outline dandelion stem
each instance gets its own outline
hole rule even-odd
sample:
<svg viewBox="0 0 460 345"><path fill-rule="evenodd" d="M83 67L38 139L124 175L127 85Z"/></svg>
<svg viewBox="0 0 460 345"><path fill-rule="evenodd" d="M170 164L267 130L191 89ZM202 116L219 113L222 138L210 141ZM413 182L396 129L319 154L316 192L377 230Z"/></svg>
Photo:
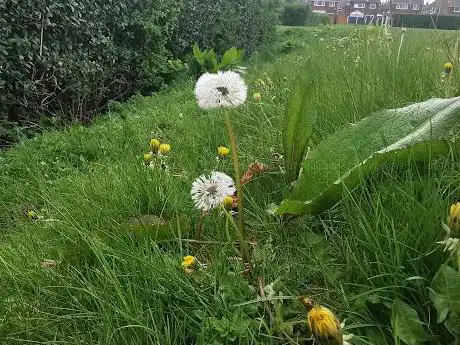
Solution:
<svg viewBox="0 0 460 345"><path fill-rule="evenodd" d="M232 161L233 166L235 175L236 187L237 191L238 209L238 227L241 239L241 256L245 262L250 263L248 255L246 241L245 242L244 216L243 199L244 199L242 186L241 181L241 177L238 156L236 139L229 115L228 110L225 114L225 122L227 130L231 145Z"/></svg>
<svg viewBox="0 0 460 345"><path fill-rule="evenodd" d="M404 39L404 34L405 36L404 30L401 35L400 43L399 45L397 57L397 64L399 64L400 56L401 51Z"/></svg>
<svg viewBox="0 0 460 345"><path fill-rule="evenodd" d="M200 217L197 224L197 229L195 237L196 242L197 241L201 241L202 237L203 227L203 223L205 216L206 218L206 213L202 213L200 216Z"/></svg>

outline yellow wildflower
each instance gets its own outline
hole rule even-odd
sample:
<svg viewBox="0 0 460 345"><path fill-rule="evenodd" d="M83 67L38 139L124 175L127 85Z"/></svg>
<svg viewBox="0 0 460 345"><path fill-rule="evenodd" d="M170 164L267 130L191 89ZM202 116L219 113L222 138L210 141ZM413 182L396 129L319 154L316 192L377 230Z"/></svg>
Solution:
<svg viewBox="0 0 460 345"><path fill-rule="evenodd" d="M451 231L451 237L458 238L460 237L460 202L451 205L448 218L447 223Z"/></svg>
<svg viewBox="0 0 460 345"><path fill-rule="evenodd" d="M231 210L233 208L234 200L233 196L231 196L229 195L224 198L223 204L226 210Z"/></svg>
<svg viewBox="0 0 460 345"><path fill-rule="evenodd" d="M155 153L158 152L159 149L161 144L159 140L157 139L151 139L150 142L150 150Z"/></svg>
<svg viewBox="0 0 460 345"><path fill-rule="evenodd" d="M226 158L230 152L230 149L229 148L224 146L220 146L219 148L218 146L217 152L218 150L218 155L222 158Z"/></svg>
<svg viewBox="0 0 460 345"><path fill-rule="evenodd" d="M168 154L171 148L172 147L168 144L161 144L159 147L159 152L164 155Z"/></svg>
<svg viewBox="0 0 460 345"><path fill-rule="evenodd" d="M254 93L253 96L253 98L255 102L261 102L262 98L261 94L257 92L258 93Z"/></svg>
<svg viewBox="0 0 460 345"><path fill-rule="evenodd" d="M184 257L181 265L184 270L189 269L196 264L197 261L195 257L190 255Z"/></svg>
<svg viewBox="0 0 460 345"><path fill-rule="evenodd" d="M153 159L153 154L151 153L145 153L143 156L144 163L147 165L150 164L150 163Z"/></svg>
<svg viewBox="0 0 460 345"><path fill-rule="evenodd" d="M30 219L38 219L38 216L36 212L32 210L29 210L27 213L27 217Z"/></svg>
<svg viewBox="0 0 460 345"><path fill-rule="evenodd" d="M443 67L444 67L444 70L446 74L450 74L452 72L453 68L453 64L449 62L447 63L445 63Z"/></svg>
<svg viewBox="0 0 460 345"><path fill-rule="evenodd" d="M325 307L314 303L311 299L302 296L298 298L307 309L307 321L311 332L316 337L320 344L327 345L343 345L343 339L340 323L332 311Z"/></svg>

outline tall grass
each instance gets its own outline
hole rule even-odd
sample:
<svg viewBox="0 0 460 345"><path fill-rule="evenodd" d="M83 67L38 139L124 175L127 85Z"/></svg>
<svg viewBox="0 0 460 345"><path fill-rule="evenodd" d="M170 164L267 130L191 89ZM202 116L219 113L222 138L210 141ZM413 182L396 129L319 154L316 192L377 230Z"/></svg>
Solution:
<svg viewBox="0 0 460 345"><path fill-rule="evenodd" d="M126 221L149 213L169 220L179 214L189 214L193 224L198 218L189 196L192 181L202 173L216 168L216 148L221 145L230 146L223 121L216 113L203 112L195 105L191 82L183 81L172 89L148 98L136 97L124 104L113 104L107 114L88 127L75 126L59 132L45 133L0 155L0 223L4 231L0 248L0 306L1 310L0 339L6 344L188 344L233 343L214 328L212 320L233 319L251 320L234 343L247 344L302 344L301 338L288 338L253 321L264 312L251 308L258 295L239 273L242 265L230 258L236 255L232 246L226 244L225 221L218 216L208 217L204 223L204 238L209 243L201 246L185 241L186 234L163 244L130 235ZM398 107L414 102L455 93L455 78L449 87L439 79L443 63L447 61L444 41L455 42L456 33L438 31L408 30L397 62L398 43L402 31L394 30L390 42L378 28L325 27L306 29L280 29L274 42L251 61L247 79L253 92L262 92L262 103L251 102L231 114L238 141L240 162L243 168L257 159L272 168L245 188L246 228L257 243L255 257L256 269L268 284L276 280L283 295L309 294L350 320L353 333L361 334L354 343L392 344L385 309L379 304L397 297L402 298L416 308L422 320L429 322L434 313L427 303L427 284L446 257L435 243L443 236L440 224L451 201L459 196L460 163L456 157L439 158L428 166L384 167L327 214L288 221L273 218L265 211L272 202L279 202L287 188L277 155L282 152L281 132L284 103L296 76L301 73L313 79L316 89L314 105L318 113L316 142L350 122L354 122L378 109ZM147 169L142 163L142 155L152 135L172 144L167 171ZM210 265L204 276L194 278L184 275L180 268L181 257L191 253ZM57 269L42 269L39 264L44 258L61 261ZM29 209L52 221L33 221L24 216ZM304 316L294 302L285 301L300 323ZM274 85L263 90L254 82L261 77L268 84L267 75ZM225 161L220 169L232 174L231 162ZM445 334L433 343L446 344Z"/></svg>

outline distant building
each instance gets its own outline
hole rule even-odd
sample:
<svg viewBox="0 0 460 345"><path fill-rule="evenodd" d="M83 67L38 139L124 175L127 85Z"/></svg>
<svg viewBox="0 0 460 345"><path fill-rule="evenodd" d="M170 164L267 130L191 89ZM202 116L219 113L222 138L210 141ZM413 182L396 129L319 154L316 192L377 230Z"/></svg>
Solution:
<svg viewBox="0 0 460 345"><path fill-rule="evenodd" d="M341 5L340 6L340 1L334 0L307 0L306 2L310 4L313 12L320 13L336 14L340 12L342 12L343 9Z"/></svg>
<svg viewBox="0 0 460 345"><path fill-rule="evenodd" d="M450 15L456 15L454 16L460 15L460 0L437 0L432 3L424 6L423 13L427 14Z"/></svg>
<svg viewBox="0 0 460 345"><path fill-rule="evenodd" d="M385 14L385 7L380 0L350 0L344 3L345 12L348 17L348 23L365 24L380 24L384 20Z"/></svg>
<svg viewBox="0 0 460 345"><path fill-rule="evenodd" d="M424 1L422 0L391 0L389 4L389 8L391 12L391 13L400 14L421 14L424 7Z"/></svg>
<svg viewBox="0 0 460 345"><path fill-rule="evenodd" d="M384 7L380 0L343 0L339 1L335 0L307 0L305 1L311 5L313 12L320 13L326 13L340 19L338 20L331 20L331 22L338 22L358 24L373 24L382 23L384 16Z"/></svg>

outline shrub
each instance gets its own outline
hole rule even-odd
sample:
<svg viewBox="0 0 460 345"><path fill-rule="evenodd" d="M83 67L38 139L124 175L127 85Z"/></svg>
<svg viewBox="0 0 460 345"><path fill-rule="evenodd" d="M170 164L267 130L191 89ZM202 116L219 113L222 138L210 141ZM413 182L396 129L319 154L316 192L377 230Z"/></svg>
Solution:
<svg viewBox="0 0 460 345"><path fill-rule="evenodd" d="M445 30L458 30L460 26L459 22L458 17L454 16L427 15L401 14L393 15L392 22L393 26L407 27L422 28L435 28Z"/></svg>
<svg viewBox="0 0 460 345"><path fill-rule="evenodd" d="M311 14L308 18L307 22L307 26L312 26L325 25L330 24L330 17L328 14L322 13L311 13Z"/></svg>
<svg viewBox="0 0 460 345"><path fill-rule="evenodd" d="M311 6L304 4L287 4L284 8L281 21L283 25L290 26L302 26L306 25L309 18L311 14Z"/></svg>
<svg viewBox="0 0 460 345"><path fill-rule="evenodd" d="M197 43L201 48L208 49L213 48L218 55L222 55L226 50L233 46L244 50L247 55L253 53L255 49L266 37L270 35L277 21L277 13L280 0L187 0L184 6L178 29L175 34L171 49L176 57L181 57L191 52L193 43Z"/></svg>
<svg viewBox="0 0 460 345"><path fill-rule="evenodd" d="M43 0L27 1L5 0L0 3L0 125L3 129L0 138L0 145L16 139L14 130L7 129L13 124L38 123L51 116L67 120L87 121L111 99L122 100L138 91L145 92L161 87L180 65L171 62L167 46L177 25L180 9L175 0L144 0L115 2L110 0Z"/></svg>

